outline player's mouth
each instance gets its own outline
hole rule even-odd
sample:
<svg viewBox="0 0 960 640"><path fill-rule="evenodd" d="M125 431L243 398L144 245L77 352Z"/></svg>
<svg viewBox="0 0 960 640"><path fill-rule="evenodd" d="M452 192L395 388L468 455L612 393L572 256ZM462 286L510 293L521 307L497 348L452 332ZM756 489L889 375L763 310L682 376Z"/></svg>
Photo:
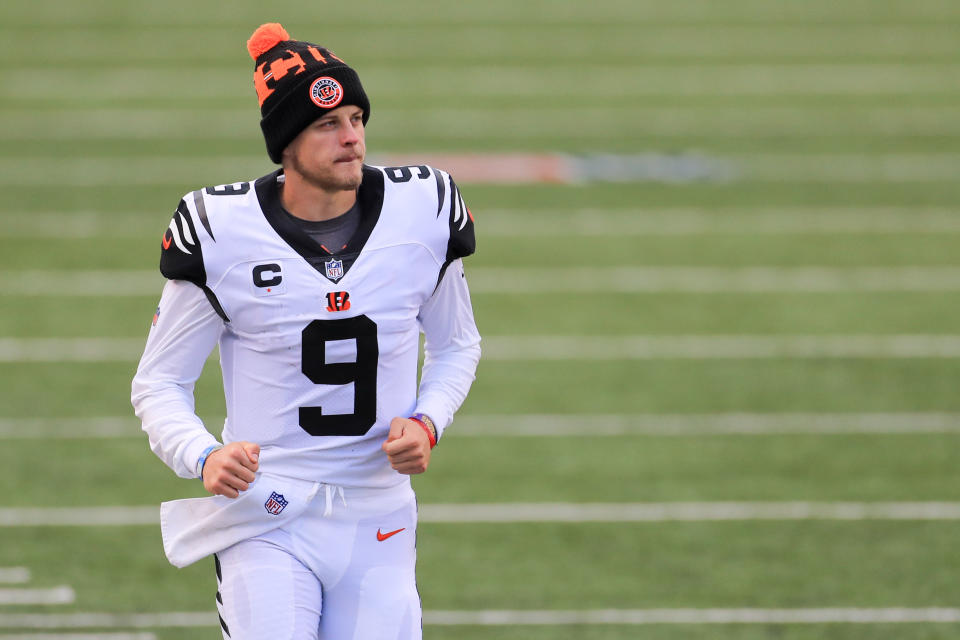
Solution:
<svg viewBox="0 0 960 640"><path fill-rule="evenodd" d="M334 163L347 163L356 161L360 161L362 159L360 156L350 155L351 156L346 156L336 159Z"/></svg>

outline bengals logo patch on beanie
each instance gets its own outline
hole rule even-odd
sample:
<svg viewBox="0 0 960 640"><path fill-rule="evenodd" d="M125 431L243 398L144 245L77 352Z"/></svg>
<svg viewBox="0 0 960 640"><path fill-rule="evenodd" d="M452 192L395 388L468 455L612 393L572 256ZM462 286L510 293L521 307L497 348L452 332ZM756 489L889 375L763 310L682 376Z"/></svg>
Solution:
<svg viewBox="0 0 960 640"><path fill-rule="evenodd" d="M343 90L340 84L334 79L330 77L324 76L314 81L311 86L310 91L311 98L316 105L323 108L330 109L336 106L341 102L343 95Z"/></svg>
<svg viewBox="0 0 960 640"><path fill-rule="evenodd" d="M247 42L248 52L255 62L253 80L261 111L261 125L270 159L277 163L281 162L283 149L307 126L328 111L343 105L354 105L362 108L364 125L369 120L370 104L356 71L330 50L315 44L291 39L287 31L278 22L260 25Z"/></svg>

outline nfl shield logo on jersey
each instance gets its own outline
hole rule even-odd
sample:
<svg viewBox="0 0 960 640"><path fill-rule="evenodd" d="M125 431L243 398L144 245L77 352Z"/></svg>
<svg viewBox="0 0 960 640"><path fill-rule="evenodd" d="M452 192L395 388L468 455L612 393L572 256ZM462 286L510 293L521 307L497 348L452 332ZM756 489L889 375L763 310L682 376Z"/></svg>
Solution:
<svg viewBox="0 0 960 640"><path fill-rule="evenodd" d="M329 279L335 282L343 277L343 261L334 258L324 263L326 276Z"/></svg>
<svg viewBox="0 0 960 640"><path fill-rule="evenodd" d="M268 513L275 515L279 515L288 504L283 495L275 492L272 492L269 498L264 505Z"/></svg>

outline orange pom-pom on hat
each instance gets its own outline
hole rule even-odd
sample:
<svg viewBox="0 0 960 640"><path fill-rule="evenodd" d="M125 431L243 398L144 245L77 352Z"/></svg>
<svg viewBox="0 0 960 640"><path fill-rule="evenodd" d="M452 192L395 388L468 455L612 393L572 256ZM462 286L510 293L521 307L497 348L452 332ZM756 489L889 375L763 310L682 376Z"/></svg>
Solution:
<svg viewBox="0 0 960 640"><path fill-rule="evenodd" d="M290 40L290 36L281 24L277 23L265 23L256 29L247 42L247 48L250 55L255 61L259 56L268 51L282 41Z"/></svg>

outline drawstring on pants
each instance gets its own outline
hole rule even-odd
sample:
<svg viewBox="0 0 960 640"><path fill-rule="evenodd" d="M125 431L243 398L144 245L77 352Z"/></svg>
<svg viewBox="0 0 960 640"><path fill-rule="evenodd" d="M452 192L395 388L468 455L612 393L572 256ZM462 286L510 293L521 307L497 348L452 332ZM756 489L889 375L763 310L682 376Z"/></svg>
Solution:
<svg viewBox="0 0 960 640"><path fill-rule="evenodd" d="M323 514L323 517L328 517L332 514L334 494L338 494L344 507L348 506L347 505L345 498L343 487L329 484L324 484L325 496L325 506Z"/></svg>

